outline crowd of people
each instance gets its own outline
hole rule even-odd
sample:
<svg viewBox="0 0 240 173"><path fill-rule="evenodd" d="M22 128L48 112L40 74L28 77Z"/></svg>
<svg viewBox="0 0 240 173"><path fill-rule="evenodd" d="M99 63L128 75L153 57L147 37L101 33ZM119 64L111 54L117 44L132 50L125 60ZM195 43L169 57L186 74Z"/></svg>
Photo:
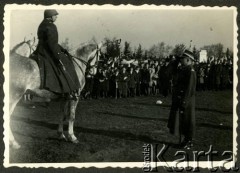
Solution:
<svg viewBox="0 0 240 173"><path fill-rule="evenodd" d="M116 98L122 98L140 96L144 95L144 96L160 94L164 97L167 97L172 90L172 82L173 76L171 70L171 64L175 58L174 56L170 56L162 59L160 61L156 60L147 60L140 62L137 64L130 63L128 64L122 64L120 60L116 59L112 62L106 61L100 62L97 74L93 76L86 74L86 83L82 95L85 98L105 98L109 97ZM223 90L232 88L233 74L233 66L230 61L225 59L223 60L214 60L210 62L206 63L201 63L195 62L194 67L197 77L197 84L196 89L197 91L212 90Z"/></svg>

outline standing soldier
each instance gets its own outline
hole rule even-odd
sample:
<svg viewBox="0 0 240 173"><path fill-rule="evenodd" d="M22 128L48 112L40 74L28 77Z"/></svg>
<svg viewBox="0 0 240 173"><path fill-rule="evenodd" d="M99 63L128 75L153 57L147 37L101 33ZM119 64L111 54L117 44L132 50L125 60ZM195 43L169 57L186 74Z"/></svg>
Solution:
<svg viewBox="0 0 240 173"><path fill-rule="evenodd" d="M58 13L57 11L52 9L44 10L44 19L39 26L37 34L39 39L37 48L34 54L37 55L32 57L36 59L40 69L41 79L41 88L43 88L59 94L67 94L71 98L76 99L76 94L80 87L80 85L73 63L67 50L61 47L58 43L58 33L56 25L53 23L56 21Z"/></svg>
<svg viewBox="0 0 240 173"><path fill-rule="evenodd" d="M195 132L195 101L196 79L196 74L193 68L192 63L194 59L193 53L187 50L185 50L181 58L180 59L181 67L180 65L177 69L177 73L175 73L176 77L176 81L174 82L173 91L172 102L170 114L168 122L168 127L170 131L171 134L180 135L180 141L181 139L181 135L184 135L184 140L179 142L181 142L179 146L189 149L193 146L192 141L193 136L194 138Z"/></svg>

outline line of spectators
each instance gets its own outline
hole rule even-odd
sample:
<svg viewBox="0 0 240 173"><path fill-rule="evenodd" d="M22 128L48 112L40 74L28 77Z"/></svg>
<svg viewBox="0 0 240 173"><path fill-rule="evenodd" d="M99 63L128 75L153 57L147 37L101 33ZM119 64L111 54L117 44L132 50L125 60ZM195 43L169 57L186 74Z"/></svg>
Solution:
<svg viewBox="0 0 240 173"><path fill-rule="evenodd" d="M86 74L86 83L82 95L85 98L97 98L101 97L106 98L106 97L121 98L140 96L144 95L144 96L160 94L164 97L167 97L169 93L171 93L172 80L171 63L175 56L171 56L168 58L160 60L162 61L152 60L147 60L137 64L139 65L127 64L123 65L120 61L115 59L112 63L106 62L100 62L97 74L93 76ZM197 91L212 90L219 90L232 89L233 73L233 65L229 61L225 60L215 60L208 63L195 63L194 67L197 75Z"/></svg>

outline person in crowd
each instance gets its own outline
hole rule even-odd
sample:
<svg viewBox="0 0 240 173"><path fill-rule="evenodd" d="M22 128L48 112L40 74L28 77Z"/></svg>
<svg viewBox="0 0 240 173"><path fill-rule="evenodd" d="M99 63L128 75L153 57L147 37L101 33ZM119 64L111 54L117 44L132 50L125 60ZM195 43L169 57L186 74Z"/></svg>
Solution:
<svg viewBox="0 0 240 173"><path fill-rule="evenodd" d="M198 75L199 77L198 76L199 82L198 84L200 86L198 87L200 92L201 91L204 91L205 89L205 71L203 67L200 67Z"/></svg>
<svg viewBox="0 0 240 173"><path fill-rule="evenodd" d="M143 94L146 96L150 95L149 94L149 88L150 76L149 65L147 62L146 64L143 71L142 78L143 90Z"/></svg>
<svg viewBox="0 0 240 173"><path fill-rule="evenodd" d="M156 79L157 81L155 70L155 64L152 64L150 69L149 70L150 75L149 88L149 92L148 90L149 94L155 95L153 94L155 94L156 84Z"/></svg>
<svg viewBox="0 0 240 173"><path fill-rule="evenodd" d="M141 83L141 77L140 68L141 67L137 66L135 71L136 81L136 89L135 90L136 96L140 96L141 95L141 91L140 87Z"/></svg>
<svg viewBox="0 0 240 173"><path fill-rule="evenodd" d="M121 74L119 76L119 81L118 79L119 83L119 89L120 99L121 97L125 98L127 97L128 89L128 83L129 77L126 71L126 67L123 67L122 70Z"/></svg>
<svg viewBox="0 0 240 173"><path fill-rule="evenodd" d="M214 90L215 89L216 77L216 68L217 60L212 60L214 61L210 62L209 77L209 88L210 90Z"/></svg>
<svg viewBox="0 0 240 173"><path fill-rule="evenodd" d="M193 145L192 141L195 134L195 102L196 80L196 74L193 68L193 64L194 58L193 53L187 50L186 49L181 57L176 59L176 65L179 60L181 65L182 66L177 67L176 71L178 72L173 75L177 75L175 79L177 80L174 83L173 89L172 102L168 123L168 127L171 134L180 135L180 147L187 148L185 149L190 149ZM181 140L181 135L185 136L184 137L184 141Z"/></svg>
<svg viewBox="0 0 240 173"><path fill-rule="evenodd" d="M221 89L223 90L227 88L229 80L229 68L226 60L223 60L222 68L221 75Z"/></svg>
<svg viewBox="0 0 240 173"><path fill-rule="evenodd" d="M233 89L233 66L229 61L228 67L229 65L229 89Z"/></svg>
<svg viewBox="0 0 240 173"><path fill-rule="evenodd" d="M209 63L208 63L206 68L205 71L205 78L206 86L207 90L211 90L211 81L210 68L211 67Z"/></svg>
<svg viewBox="0 0 240 173"><path fill-rule="evenodd" d="M158 94L159 92L159 90L158 87L159 89L158 84L158 71L156 70L158 70L156 66L154 69L153 77L152 75L153 85L153 91L152 91L154 95Z"/></svg>
<svg viewBox="0 0 240 173"><path fill-rule="evenodd" d="M134 97L135 97L136 93L135 91L136 87L136 76L133 66L130 67L129 76L128 84L129 92L129 96Z"/></svg>
<svg viewBox="0 0 240 173"><path fill-rule="evenodd" d="M220 90L221 79L222 69L222 65L220 60L216 61L215 62L215 90L218 90L216 91Z"/></svg>
<svg viewBox="0 0 240 173"><path fill-rule="evenodd" d="M116 85L115 90L115 99L118 99L116 98L121 97L119 90L119 84L120 86L119 80L120 74L119 73L119 69L116 69L115 72L114 77L115 75L115 87Z"/></svg>
<svg viewBox="0 0 240 173"><path fill-rule="evenodd" d="M159 63L158 64L155 69L155 73L156 85L156 94L159 94L160 92L160 87L159 74L161 67Z"/></svg>
<svg viewBox="0 0 240 173"><path fill-rule="evenodd" d="M115 96L116 85L116 81L115 68L113 67L111 67L109 74L109 96L114 98Z"/></svg>
<svg viewBox="0 0 240 173"><path fill-rule="evenodd" d="M169 61L169 57L168 59L167 57L163 63L163 65L160 70L160 74L159 79L161 87L161 90L160 91L163 96L163 97L167 97L169 93L170 87L170 75L168 67L170 59Z"/></svg>
<svg viewBox="0 0 240 173"><path fill-rule="evenodd" d="M99 68L98 73L96 75L96 82L98 87L96 88L97 92L96 94L96 98L101 97L103 97L104 83L105 78L104 77L102 68Z"/></svg>
<svg viewBox="0 0 240 173"><path fill-rule="evenodd" d="M141 95L145 95L145 88L143 80L144 78L144 67L145 69L144 63L141 63L140 72L139 71L140 75L140 89L141 93L140 91Z"/></svg>
<svg viewBox="0 0 240 173"><path fill-rule="evenodd" d="M109 74L107 69L105 66L105 69L103 71L103 77L104 81L103 82L103 87L102 89L103 93L102 91L103 98L107 98L108 97L109 89Z"/></svg>

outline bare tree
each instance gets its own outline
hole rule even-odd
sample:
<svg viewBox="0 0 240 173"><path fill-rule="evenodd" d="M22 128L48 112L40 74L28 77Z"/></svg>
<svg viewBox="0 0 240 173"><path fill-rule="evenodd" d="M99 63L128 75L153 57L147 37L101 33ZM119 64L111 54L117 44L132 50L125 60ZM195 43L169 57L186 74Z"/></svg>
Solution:
<svg viewBox="0 0 240 173"><path fill-rule="evenodd" d="M132 52L130 45L130 43L126 41L125 40L124 47L123 54L125 58L129 58L131 56Z"/></svg>
<svg viewBox="0 0 240 173"><path fill-rule="evenodd" d="M223 44L219 43L218 44L206 45L201 48L204 49L207 51L207 54L209 58L212 57L217 60L222 58L224 53L223 52L223 48L224 48Z"/></svg>
<svg viewBox="0 0 240 173"><path fill-rule="evenodd" d="M179 44L175 45L175 46L173 50L172 49L172 54L176 56L181 56L186 48L187 47L183 44Z"/></svg>
<svg viewBox="0 0 240 173"><path fill-rule="evenodd" d="M70 45L69 40L69 38L67 38L62 42L61 41L60 45L69 52L72 50L72 45Z"/></svg>
<svg viewBox="0 0 240 173"><path fill-rule="evenodd" d="M142 47L140 43L136 51L136 59L137 59L141 60L143 55L142 56L143 52Z"/></svg>

